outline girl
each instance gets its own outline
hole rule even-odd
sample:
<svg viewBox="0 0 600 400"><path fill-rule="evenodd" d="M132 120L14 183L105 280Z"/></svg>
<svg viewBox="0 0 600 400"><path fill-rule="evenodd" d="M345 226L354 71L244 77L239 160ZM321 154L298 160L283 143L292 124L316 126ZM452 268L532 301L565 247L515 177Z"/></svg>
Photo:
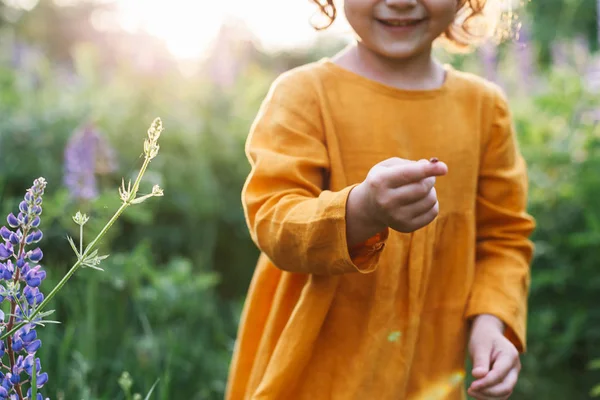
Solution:
<svg viewBox="0 0 600 400"><path fill-rule="evenodd" d="M468 350L473 362L470 395L480 399L506 399L514 388L520 368L519 354L525 350L526 301L529 287L529 268L533 247L529 239L535 223L526 212L527 188L526 166L518 148L505 96L496 85L438 62L432 56L432 44L439 38L464 47L476 39L467 28L483 16L483 0L344 0L344 12L357 40L338 55L288 71L275 81L253 125L246 146L252 169L241 195L251 236L262 252L247 297L232 362L226 398L230 400L255 399L333 399L338 400L464 399L465 354ZM332 0L317 5L333 20L337 12Z"/></svg>

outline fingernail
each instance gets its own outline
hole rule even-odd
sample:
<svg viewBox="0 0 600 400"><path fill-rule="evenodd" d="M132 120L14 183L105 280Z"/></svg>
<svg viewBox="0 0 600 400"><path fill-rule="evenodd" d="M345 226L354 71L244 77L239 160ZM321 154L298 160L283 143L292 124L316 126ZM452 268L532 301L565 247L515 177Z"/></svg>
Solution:
<svg viewBox="0 0 600 400"><path fill-rule="evenodd" d="M440 160L438 158L434 157L430 159L430 162L432 163L436 163Z"/></svg>

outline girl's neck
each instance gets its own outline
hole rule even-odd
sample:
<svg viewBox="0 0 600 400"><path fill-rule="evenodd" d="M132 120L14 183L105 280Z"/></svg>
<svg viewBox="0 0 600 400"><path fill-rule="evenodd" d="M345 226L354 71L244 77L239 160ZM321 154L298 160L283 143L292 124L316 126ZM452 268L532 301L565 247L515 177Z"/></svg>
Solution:
<svg viewBox="0 0 600 400"><path fill-rule="evenodd" d="M433 58L430 51L424 52L407 59L390 59L373 52L359 42L349 46L333 58L333 62L349 70L365 77L397 88L409 90L433 90L442 86L445 79L445 68Z"/></svg>

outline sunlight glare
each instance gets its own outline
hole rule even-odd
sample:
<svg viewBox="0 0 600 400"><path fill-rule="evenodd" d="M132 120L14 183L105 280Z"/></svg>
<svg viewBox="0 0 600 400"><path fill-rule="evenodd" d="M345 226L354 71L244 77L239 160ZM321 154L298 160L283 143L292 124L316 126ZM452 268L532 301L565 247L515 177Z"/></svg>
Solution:
<svg viewBox="0 0 600 400"><path fill-rule="evenodd" d="M4 4L7 6L28 11L32 10L37 4L39 0L3 0Z"/></svg>
<svg viewBox="0 0 600 400"><path fill-rule="evenodd" d="M415 400L442 400L447 398L449 394L456 390L459 386L464 384L465 372L461 370L454 373L447 377L445 377L427 388L424 392L418 394L415 398Z"/></svg>
<svg viewBox="0 0 600 400"><path fill-rule="evenodd" d="M119 24L127 31L145 31L164 40L172 53L177 56L183 58L194 57L202 49L206 48L217 32L224 15L222 2L197 3L186 0L158 0L154 1L136 0L118 0Z"/></svg>
<svg viewBox="0 0 600 400"><path fill-rule="evenodd" d="M308 23L316 8L307 0L284 1L278 0L249 0L209 1L196 2L188 0L117 0L119 24L125 29L130 31L143 30L165 41L171 52L179 58L196 58L202 56L216 36L221 25L227 17L241 20L264 47L270 49L279 49L308 44L314 40L317 34Z"/></svg>

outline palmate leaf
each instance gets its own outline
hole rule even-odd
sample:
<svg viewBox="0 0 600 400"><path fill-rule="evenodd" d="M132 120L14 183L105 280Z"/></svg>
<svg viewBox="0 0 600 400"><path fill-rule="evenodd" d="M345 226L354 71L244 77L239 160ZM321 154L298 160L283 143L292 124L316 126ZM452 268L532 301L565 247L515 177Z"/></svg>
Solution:
<svg viewBox="0 0 600 400"><path fill-rule="evenodd" d="M101 268L97 266L104 260L110 256L106 255L98 256L98 249L96 249L82 261L82 266L92 268L98 270L103 271L105 271Z"/></svg>

